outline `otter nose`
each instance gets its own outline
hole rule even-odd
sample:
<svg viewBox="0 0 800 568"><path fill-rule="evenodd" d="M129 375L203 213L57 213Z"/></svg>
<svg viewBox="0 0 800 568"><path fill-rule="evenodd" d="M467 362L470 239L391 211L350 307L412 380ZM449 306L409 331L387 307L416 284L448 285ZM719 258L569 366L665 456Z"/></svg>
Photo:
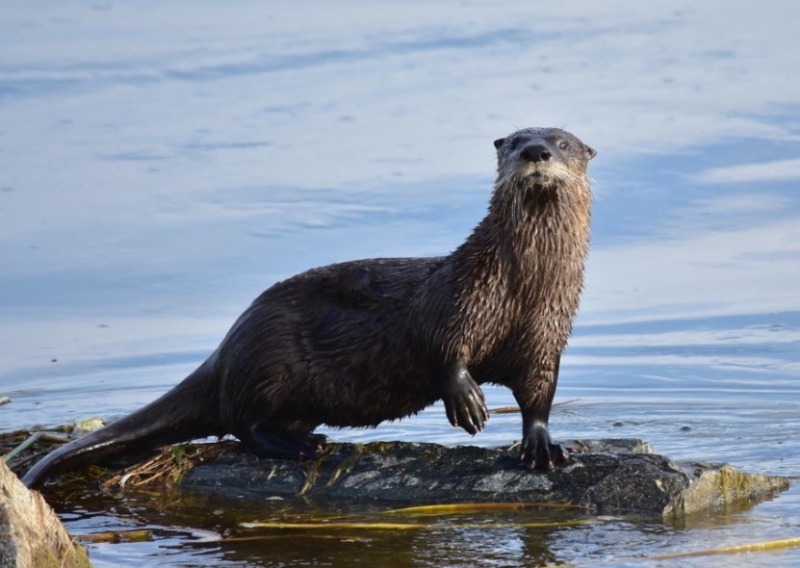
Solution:
<svg viewBox="0 0 800 568"><path fill-rule="evenodd" d="M520 153L520 157L525 160L533 162L544 162L549 161L552 156L551 152L547 148L547 147L541 144L529 144Z"/></svg>

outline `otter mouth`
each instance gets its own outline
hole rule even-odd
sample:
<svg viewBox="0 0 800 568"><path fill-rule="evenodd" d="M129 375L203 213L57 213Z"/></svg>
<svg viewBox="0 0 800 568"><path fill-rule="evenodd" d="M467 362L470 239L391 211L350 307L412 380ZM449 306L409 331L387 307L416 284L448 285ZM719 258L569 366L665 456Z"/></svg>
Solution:
<svg viewBox="0 0 800 568"><path fill-rule="evenodd" d="M551 189L558 185L558 180L552 176L540 171L535 171L525 176L526 181L530 188L536 191L541 191Z"/></svg>
<svg viewBox="0 0 800 568"><path fill-rule="evenodd" d="M549 184L551 181L551 177L545 173L538 171L534 171L527 176L529 180L530 180L536 184L543 185Z"/></svg>
<svg viewBox="0 0 800 568"><path fill-rule="evenodd" d="M550 164L540 162L531 164L527 163L521 168L519 172L525 180L529 183L541 186L553 185L556 181L556 176L552 175L554 172Z"/></svg>

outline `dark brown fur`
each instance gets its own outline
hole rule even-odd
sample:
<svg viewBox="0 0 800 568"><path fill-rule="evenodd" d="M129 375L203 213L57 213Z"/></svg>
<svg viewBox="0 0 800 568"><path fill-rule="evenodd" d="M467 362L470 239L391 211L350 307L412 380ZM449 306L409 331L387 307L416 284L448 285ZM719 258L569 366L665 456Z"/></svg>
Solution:
<svg viewBox="0 0 800 568"><path fill-rule="evenodd" d="M312 433L318 425L365 427L414 414L443 398L449 420L471 433L481 430L488 416L480 384L489 382L510 387L521 408L523 419L522 459L527 465L548 470L568 456L549 439L547 424L558 375L559 363L578 305L589 238L591 194L585 168L595 152L571 134L558 129L530 128L496 141L499 172L487 215L459 248L446 257L360 260L313 269L272 286L259 296L235 323L217 350L190 376L158 400L131 415L58 449L38 463L23 479L31 487L51 473L78 463L124 452L207 435L233 434L258 454L295 458L315 456L324 438Z"/></svg>

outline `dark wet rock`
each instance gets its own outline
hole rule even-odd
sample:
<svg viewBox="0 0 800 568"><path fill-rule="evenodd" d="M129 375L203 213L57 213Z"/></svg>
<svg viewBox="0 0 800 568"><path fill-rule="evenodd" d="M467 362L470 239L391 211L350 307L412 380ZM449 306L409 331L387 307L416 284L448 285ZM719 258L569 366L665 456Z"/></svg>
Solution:
<svg viewBox="0 0 800 568"><path fill-rule="evenodd" d="M74 543L56 515L38 492L28 490L6 465L3 459L0 459L0 568L9 568L88 567L89 563L84 549Z"/></svg>
<svg viewBox="0 0 800 568"><path fill-rule="evenodd" d="M330 444L318 460L302 462L257 458L239 449L233 449L192 469L182 478L181 486L186 489L232 496L264 498L303 496L331 499L351 499L423 504L469 502L554 502L585 506L597 513L638 512L673 519L707 509L753 504L787 488L789 483L786 478L744 474L727 465L675 462L654 453L650 445L640 440L619 439L596 441L576 441L565 444L573 454L567 464L549 473L541 473L522 468L514 448L446 447L433 444L386 442L363 444Z"/></svg>

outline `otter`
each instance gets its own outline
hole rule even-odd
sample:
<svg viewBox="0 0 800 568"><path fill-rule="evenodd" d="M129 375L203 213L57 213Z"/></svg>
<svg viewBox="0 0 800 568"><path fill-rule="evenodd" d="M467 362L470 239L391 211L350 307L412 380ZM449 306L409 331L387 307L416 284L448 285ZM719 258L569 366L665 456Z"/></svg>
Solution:
<svg viewBox="0 0 800 568"><path fill-rule="evenodd" d="M170 391L138 411L63 446L43 458L22 479L28 487L38 486L50 475L80 464L196 438L232 434L259 456L312 460L320 453L326 438L313 432L317 426L368 427L414 414L442 399L449 422L473 435L482 430L489 414L480 384L493 383L510 388L522 412L521 463L535 470L550 470L569 459L566 449L550 440L548 422L561 360L578 306L590 233L591 192L586 168L596 152L572 134L557 128L525 128L495 141L498 173L486 216L456 250L444 257L359 260L315 268L273 285L251 303L207 360Z"/></svg>

